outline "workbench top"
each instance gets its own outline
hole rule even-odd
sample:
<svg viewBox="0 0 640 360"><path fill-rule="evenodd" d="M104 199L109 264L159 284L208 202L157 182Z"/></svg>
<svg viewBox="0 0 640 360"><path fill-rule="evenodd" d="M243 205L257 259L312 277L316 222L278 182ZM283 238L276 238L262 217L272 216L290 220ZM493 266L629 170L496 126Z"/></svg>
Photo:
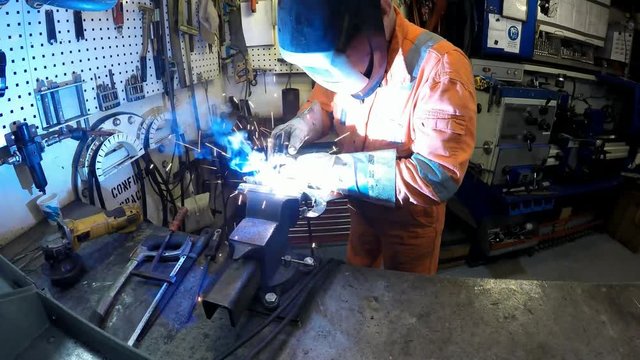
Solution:
<svg viewBox="0 0 640 360"><path fill-rule="evenodd" d="M636 359L640 353L640 284L600 284L431 277L342 265L327 280L308 305L300 327L292 326L276 338L261 358L357 359L441 358L446 359L531 359L552 358L575 359ZM260 319L247 317L235 328L231 327L224 312L219 312L210 320L206 319L201 307L197 307L193 317L188 316L198 286L200 267L195 265L158 320L138 347L153 358L172 359L211 359L252 328ZM143 236L167 231L146 223L134 236L112 235L84 245L80 252L90 270L80 283L68 290L51 289L52 296L86 319L103 294L120 273L131 252ZM159 287L139 279L132 279L121 294L105 330L123 341L127 339ZM53 231L44 224L40 224L3 250L3 254L25 246L38 241L46 231ZM35 261L27 267L28 274L39 286L48 286ZM89 215L86 208L81 206L73 214Z"/></svg>

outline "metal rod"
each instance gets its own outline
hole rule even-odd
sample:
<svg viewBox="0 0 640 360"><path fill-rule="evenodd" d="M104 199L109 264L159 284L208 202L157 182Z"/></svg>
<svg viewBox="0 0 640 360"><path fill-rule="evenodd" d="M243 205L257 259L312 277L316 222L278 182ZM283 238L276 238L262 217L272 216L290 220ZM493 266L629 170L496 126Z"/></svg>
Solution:
<svg viewBox="0 0 640 360"><path fill-rule="evenodd" d="M164 283L151 304L142 318L134 332L129 339L127 343L130 346L134 346L133 345L137 340L140 334L146 325L149 319L166 291L171 284L169 283ZM174 278L190 252L190 246L183 254L178 262L177 262L169 276Z"/></svg>

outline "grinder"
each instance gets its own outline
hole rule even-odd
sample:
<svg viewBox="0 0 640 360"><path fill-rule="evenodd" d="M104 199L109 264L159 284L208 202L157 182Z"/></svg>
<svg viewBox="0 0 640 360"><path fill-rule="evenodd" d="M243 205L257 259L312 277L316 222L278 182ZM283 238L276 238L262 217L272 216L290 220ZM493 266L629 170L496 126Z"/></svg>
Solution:
<svg viewBox="0 0 640 360"><path fill-rule="evenodd" d="M70 287L79 281L84 272L84 266L81 258L76 252L82 243L105 235L117 232L124 233L133 232L142 221L142 214L140 208L136 205L124 205L115 209L77 220L61 220L58 225L58 232L44 238L41 243L41 247L44 256L43 273L50 278L52 285L60 287Z"/></svg>

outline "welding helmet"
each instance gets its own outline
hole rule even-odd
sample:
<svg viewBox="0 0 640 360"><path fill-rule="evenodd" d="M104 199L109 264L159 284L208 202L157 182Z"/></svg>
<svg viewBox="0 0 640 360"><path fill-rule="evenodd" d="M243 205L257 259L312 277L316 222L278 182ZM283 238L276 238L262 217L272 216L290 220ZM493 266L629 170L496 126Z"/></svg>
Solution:
<svg viewBox="0 0 640 360"><path fill-rule="evenodd" d="M354 98L362 100L374 93L382 81L386 72L388 43L385 34L380 0L278 0L278 37L281 54L285 60L302 68L311 78L324 87L334 92L351 94ZM363 45L369 50L368 63L365 71L358 71L346 54L349 47L357 39L368 43Z"/></svg>

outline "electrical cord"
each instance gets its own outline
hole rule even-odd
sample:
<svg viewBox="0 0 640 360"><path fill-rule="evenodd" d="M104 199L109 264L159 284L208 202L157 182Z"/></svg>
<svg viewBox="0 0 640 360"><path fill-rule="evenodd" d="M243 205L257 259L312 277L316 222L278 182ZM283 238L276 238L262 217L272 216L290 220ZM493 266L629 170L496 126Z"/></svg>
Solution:
<svg viewBox="0 0 640 360"><path fill-rule="evenodd" d="M276 319L286 310L289 310L289 306L296 301L295 305L301 305L304 301L306 297L319 281L319 279L325 279L319 275L327 275L329 271L339 264L335 259L330 259L321 265L317 270L310 274L303 280L294 287L291 291L291 297L281 304L280 307L250 333L241 340L237 342L220 356L216 357L216 360L223 360L227 358L244 345L253 339ZM251 351L251 353L258 352L272 339L271 334L268 338ZM295 311L291 311L282 323L286 325L292 319L288 316L295 313ZM277 330L280 331L284 328L281 323ZM274 331L275 335L278 333Z"/></svg>

